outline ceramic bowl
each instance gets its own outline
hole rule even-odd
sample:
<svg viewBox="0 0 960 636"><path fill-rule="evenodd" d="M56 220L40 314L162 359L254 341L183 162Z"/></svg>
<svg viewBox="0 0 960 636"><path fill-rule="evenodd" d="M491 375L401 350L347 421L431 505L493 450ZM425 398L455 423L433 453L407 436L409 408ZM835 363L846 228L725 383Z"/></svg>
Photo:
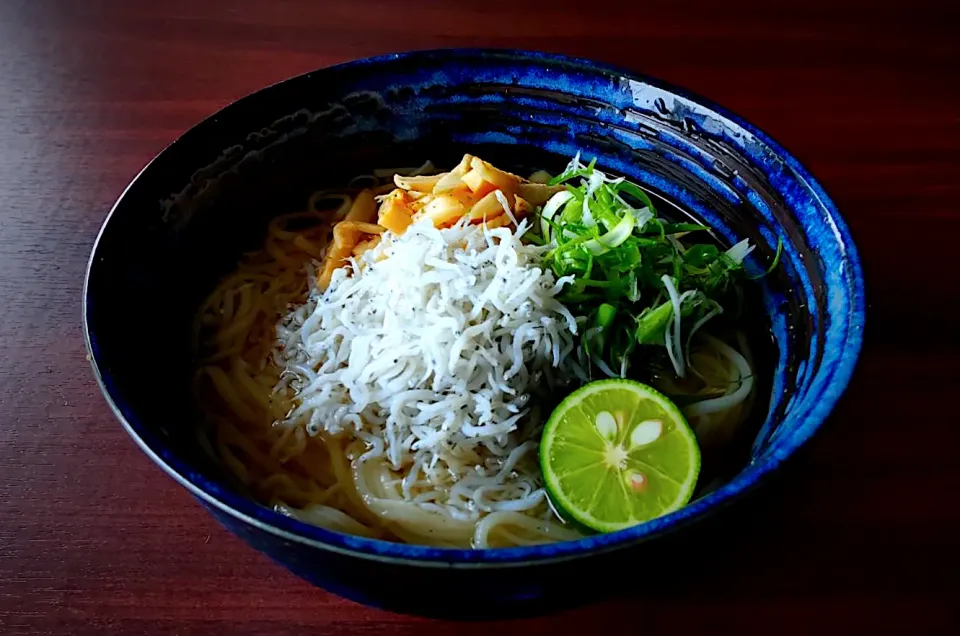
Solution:
<svg viewBox="0 0 960 636"><path fill-rule="evenodd" d="M739 498L769 476L819 428L848 383L860 350L864 317L863 278L854 244L830 197L804 167L769 136L721 107L657 80L593 62L531 52L496 50L441 50L388 55L325 68L276 84L236 101L183 134L137 175L110 211L93 249L85 283L83 326L96 377L117 417L146 455L195 496L224 526L301 577L349 598L402 611L461 616L509 613L533 602L538 608L606 592L604 573L636 557L645 563L681 548L663 539ZM762 409L741 463L724 484L674 513L629 529L558 544L494 550L439 549L359 538L317 528L279 514L239 494L199 446L188 383L191 370L190 323L201 300L244 250L256 247L270 217L303 208L308 192L380 166L411 165L430 159L439 166L454 164L467 151L510 170L559 169L578 151L605 170L627 176L713 227L719 240L731 243L746 237L759 246L747 265L756 271L769 262L779 238L785 246L780 267L763 281L761 305L769 323L772 375L761 387Z"/></svg>

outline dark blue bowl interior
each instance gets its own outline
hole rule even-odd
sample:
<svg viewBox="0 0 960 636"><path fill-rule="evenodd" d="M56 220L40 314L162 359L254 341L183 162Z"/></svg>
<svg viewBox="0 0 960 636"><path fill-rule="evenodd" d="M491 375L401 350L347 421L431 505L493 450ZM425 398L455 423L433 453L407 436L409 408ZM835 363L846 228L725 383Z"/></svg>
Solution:
<svg viewBox="0 0 960 636"><path fill-rule="evenodd" d="M406 563L506 565L580 557L633 544L694 519L747 490L811 436L846 385L859 351L863 314L862 279L852 242L830 199L804 169L769 138L723 110L657 82L579 60L508 51L433 51L378 58L321 70L281 83L238 101L192 129L164 151L131 183L108 219L92 255L85 297L85 317L90 348L104 391L142 447L237 531L292 543L298 550L331 549L343 558L360 555ZM724 243L749 238L759 246L748 266L759 271L772 257L778 238L784 242L783 265L764 281L759 303L772 337L771 376L764 387L769 399L740 465L725 486L676 513L627 531L554 546L492 551L441 550L344 537L282 517L245 498L199 447L188 382L192 366L188 337L194 311L219 277L230 271L242 251L258 247L267 221L277 214L302 209L311 190L344 184L351 177L378 167L413 165L429 159L439 166L451 166L467 151L521 173L538 167L556 171L576 152L598 159L600 168L630 177L712 226ZM259 546L277 556L277 547Z"/></svg>

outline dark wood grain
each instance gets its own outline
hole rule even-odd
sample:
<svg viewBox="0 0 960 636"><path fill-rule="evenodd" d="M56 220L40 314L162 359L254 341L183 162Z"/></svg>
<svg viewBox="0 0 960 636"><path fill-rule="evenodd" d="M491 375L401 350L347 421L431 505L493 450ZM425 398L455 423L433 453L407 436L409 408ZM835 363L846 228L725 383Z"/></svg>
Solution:
<svg viewBox="0 0 960 636"><path fill-rule="evenodd" d="M470 633L554 634L566 627L610 633L960 634L957 591L960 473L960 417L955 403L960 351L955 305L960 298L960 206L960 10L952 0L841 2L834 0L709 2L697 7L635 2L622 12L598 3L352 0L348 2L148 0L4 0L0 8L0 461L0 634L254 634L447 634L452 624L392 615L340 600L291 576L220 529L184 492L140 454L107 409L85 362L80 326L81 279L92 241L110 205L145 162L187 127L241 95L300 72L348 59L404 49L459 45L512 46L588 56L661 77L719 101L769 132L808 165L835 198L859 242L868 278L868 340L855 380L833 418L750 516L734 517L729 548L709 559L682 587L648 598L621 598L544 619L461 628Z"/></svg>

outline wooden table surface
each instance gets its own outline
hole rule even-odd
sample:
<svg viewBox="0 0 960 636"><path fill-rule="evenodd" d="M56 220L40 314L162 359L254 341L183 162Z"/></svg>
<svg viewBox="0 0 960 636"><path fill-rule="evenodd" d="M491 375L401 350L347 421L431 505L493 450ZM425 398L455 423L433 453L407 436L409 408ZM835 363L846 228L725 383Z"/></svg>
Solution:
<svg viewBox="0 0 960 636"><path fill-rule="evenodd" d="M540 619L456 627L468 633L554 634L567 626L589 632L666 634L959 633L960 412L957 405L960 341L955 304L960 298L960 8L950 0L772 2L768 0L705 3L697 8L634 1L626 12L614 12L610 3L351 0L347 2L220 0L4 0L0 5L0 608L1 634L441 634L455 626L361 607L309 586L228 535L134 446L101 399L85 358L80 323L81 284L89 249L110 205L145 162L188 127L238 97L291 75L348 59L407 49L468 45L532 48L592 57L664 78L722 103L770 133L810 167L835 199L858 241L868 280L868 338L855 379L837 411L756 513L741 519L727 549L690 574L688 584L653 599L622 598Z"/></svg>

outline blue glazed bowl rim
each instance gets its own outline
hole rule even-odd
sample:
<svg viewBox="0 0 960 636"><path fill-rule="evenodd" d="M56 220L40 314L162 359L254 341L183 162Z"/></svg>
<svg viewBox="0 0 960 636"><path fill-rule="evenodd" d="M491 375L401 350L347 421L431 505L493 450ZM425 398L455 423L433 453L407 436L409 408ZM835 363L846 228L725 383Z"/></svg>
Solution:
<svg viewBox="0 0 960 636"><path fill-rule="evenodd" d="M843 352L831 367L821 367L817 374L829 374L829 385L809 409L786 418L804 417L802 424L779 441L777 451L755 461L724 486L670 514L618 532L590 536L575 541L522 547L477 550L426 547L352 536L314 526L283 515L207 480L178 458L163 451L164 445L127 405L115 399L99 367L88 324L88 295L90 274L103 233L129 191L154 162L180 140L175 140L154 157L124 189L101 226L88 262L83 289L83 328L88 357L98 384L111 409L140 449L181 485L206 504L249 525L289 541L360 558L428 567L455 567L510 566L574 559L633 545L680 528L731 503L753 489L811 437L829 415L851 379L862 347L865 315L864 285L861 261L849 230L826 191L798 160L765 133L728 110L696 94L657 79L619 67L587 59L543 52L500 48L451 48L415 50L354 60L291 77L237 99L193 126L191 131L240 103L276 86L330 70L342 71L404 60L431 59L447 56L477 60L495 58L530 61L561 69L579 68L642 82L708 108L719 117L747 131L776 154L812 189L825 213L831 218L834 237L843 247L843 264L849 274L846 293L847 329L841 336Z"/></svg>

